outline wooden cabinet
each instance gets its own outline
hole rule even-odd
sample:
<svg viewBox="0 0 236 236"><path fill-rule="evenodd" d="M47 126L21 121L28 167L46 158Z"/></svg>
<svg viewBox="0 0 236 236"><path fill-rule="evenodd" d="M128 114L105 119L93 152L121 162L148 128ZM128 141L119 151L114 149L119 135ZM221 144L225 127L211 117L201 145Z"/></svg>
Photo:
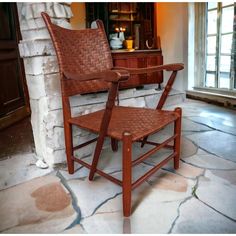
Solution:
<svg viewBox="0 0 236 236"><path fill-rule="evenodd" d="M154 3L149 2L141 3L140 2L136 3L114 2L106 3L86 3L86 26L89 28L92 22L97 19L101 19L103 21L108 39L109 39L109 35L116 33L116 28L121 28L125 29L124 35L126 39L131 37L133 40L135 37L135 28L139 27L139 49L143 50L147 48L146 43L147 39L150 43L155 36L154 17Z"/></svg>
<svg viewBox="0 0 236 236"><path fill-rule="evenodd" d="M103 21L105 29L108 38L109 40L109 35L115 33L117 28L121 27L125 29L124 35L126 40L129 36L135 39L135 29L139 28L139 50L129 51L123 49L121 50L111 50L112 54L114 66L120 67L137 68L142 68L164 64L161 49L148 49L146 42L148 39L149 47L155 37L156 39L156 34L154 18L154 3L150 2L127 3L125 2L112 2L108 3L102 2L104 3L86 3L86 17L87 27L90 27L93 20L100 19ZM131 77L127 82L121 83L121 88L126 88L137 87L146 84L154 84L152 83L161 84L163 81L163 72L156 72L154 73L139 75L132 75ZM159 48L154 41L154 48Z"/></svg>
<svg viewBox="0 0 236 236"><path fill-rule="evenodd" d="M112 51L112 55L114 66L120 67L137 68L144 68L163 64L163 58L162 54L160 50L136 50L131 52L127 52L120 50L116 50L118 51ZM128 81L124 82L122 82L120 87L122 88L126 88L137 87L141 85L148 84L161 84L163 81L163 72L154 72L156 73L152 73L140 75L132 75Z"/></svg>

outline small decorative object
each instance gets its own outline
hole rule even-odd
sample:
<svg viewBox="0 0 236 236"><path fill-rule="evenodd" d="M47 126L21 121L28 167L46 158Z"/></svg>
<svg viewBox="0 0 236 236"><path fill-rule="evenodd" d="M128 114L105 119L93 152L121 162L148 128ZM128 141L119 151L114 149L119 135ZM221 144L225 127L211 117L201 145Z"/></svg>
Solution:
<svg viewBox="0 0 236 236"><path fill-rule="evenodd" d="M39 159L36 163L36 166L41 169L47 169L49 167L43 160Z"/></svg>
<svg viewBox="0 0 236 236"><path fill-rule="evenodd" d="M120 49L123 47L123 41L125 40L124 33L126 30L126 28L122 27L117 27L116 26L115 31L118 33L112 34L109 36L110 40L110 46L113 50Z"/></svg>
<svg viewBox="0 0 236 236"><path fill-rule="evenodd" d="M110 41L110 46L113 50L120 49L122 48L123 44L124 43L120 40L121 39L117 37L113 37Z"/></svg>
<svg viewBox="0 0 236 236"><path fill-rule="evenodd" d="M133 40L132 39L128 39L126 40L125 41L125 47L129 50L133 49Z"/></svg>
<svg viewBox="0 0 236 236"><path fill-rule="evenodd" d="M139 36L140 24L135 24L134 26L135 36L134 47L135 49L139 49L139 43L140 37Z"/></svg>
<svg viewBox="0 0 236 236"><path fill-rule="evenodd" d="M149 49L153 49L154 47L154 39L150 40L151 41L151 45L148 38L146 41L146 47Z"/></svg>

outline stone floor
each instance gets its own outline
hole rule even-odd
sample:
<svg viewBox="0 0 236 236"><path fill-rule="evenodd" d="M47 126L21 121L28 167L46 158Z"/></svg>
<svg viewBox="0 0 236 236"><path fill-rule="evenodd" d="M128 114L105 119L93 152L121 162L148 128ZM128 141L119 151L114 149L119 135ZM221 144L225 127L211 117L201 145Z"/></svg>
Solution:
<svg viewBox="0 0 236 236"><path fill-rule="evenodd" d="M35 148L34 146L33 135L29 117L21 121L16 123L13 125L5 129L0 131L0 151L1 149L0 156L0 160L8 158L17 154L20 154L29 153L33 152Z"/></svg>
<svg viewBox="0 0 236 236"><path fill-rule="evenodd" d="M228 109L191 100L187 100L183 104L177 104L183 108L181 166L176 172L173 168L173 163L169 163L160 170L138 188L133 191L132 200L132 217L123 219L122 212L122 196L120 187L101 177L96 177L93 182L88 181L88 170L78 165L74 175L69 175L64 164L56 169L38 169L35 165L35 157L32 151L21 154L12 155L7 159L3 158L0 162L0 232L5 233L141 233L236 233L236 112ZM104 148L99 166L103 169L117 178L121 178L121 149L111 157L112 151L108 148ZM156 154L134 169L133 175L134 179L151 168L155 164L161 160L160 154ZM148 149L147 144L140 152L139 145L133 145L134 155L144 151ZM162 139L167 136L172 127L162 131ZM169 150L163 150L161 154L168 155ZM86 161L90 161L92 157L85 157ZM157 139L154 135L151 139Z"/></svg>

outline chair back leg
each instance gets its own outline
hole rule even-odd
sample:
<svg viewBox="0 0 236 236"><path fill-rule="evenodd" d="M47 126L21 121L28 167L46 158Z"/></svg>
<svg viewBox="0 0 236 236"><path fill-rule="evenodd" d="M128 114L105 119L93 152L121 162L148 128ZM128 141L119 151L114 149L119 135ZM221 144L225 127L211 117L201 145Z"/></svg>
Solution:
<svg viewBox="0 0 236 236"><path fill-rule="evenodd" d="M117 152L118 150L118 140L117 140L113 138L111 138L111 147L113 152Z"/></svg>
<svg viewBox="0 0 236 236"><path fill-rule="evenodd" d="M131 201L132 181L132 137L130 133L126 132L124 132L123 135L123 146L122 169L123 170L122 175L122 179L123 199L123 213L125 217L129 217L131 214Z"/></svg>
<svg viewBox="0 0 236 236"><path fill-rule="evenodd" d="M64 135L65 139L66 155L67 159L68 171L71 175L72 174L74 173L74 160L72 159L73 153L73 147L72 130L72 126L68 121L68 120L71 116L69 99L70 98L62 96L62 101L63 107L64 125Z"/></svg>
<svg viewBox="0 0 236 236"><path fill-rule="evenodd" d="M178 108L175 108L175 112L180 116L176 119L174 126L174 134L177 135L174 141L174 152L176 152L176 154L174 158L174 169L178 169L179 167L180 153L180 149L181 133L181 125L182 109L180 107L176 107Z"/></svg>

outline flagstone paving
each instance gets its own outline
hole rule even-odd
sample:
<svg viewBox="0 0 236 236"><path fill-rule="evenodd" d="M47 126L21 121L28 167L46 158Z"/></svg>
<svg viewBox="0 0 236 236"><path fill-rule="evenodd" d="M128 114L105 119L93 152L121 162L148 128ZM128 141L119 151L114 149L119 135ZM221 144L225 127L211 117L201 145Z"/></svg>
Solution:
<svg viewBox="0 0 236 236"><path fill-rule="evenodd" d="M236 112L225 108L219 107L196 101L188 100L178 106L183 108L181 152L181 161L179 170L173 169L173 160L167 164L136 189L132 193L132 215L128 218L124 218L122 214L122 188L97 175L92 182L88 180L88 170L77 164L75 174L69 175L64 165L59 166L55 169L38 169L35 165L35 158L33 153L24 154L7 159L3 158L0 162L0 232L5 233L65 233L69 234L98 233L104 234L109 233L236 233L236 132ZM121 156L122 148L119 142L119 151L112 154L109 144L103 149L99 167L120 180L122 176ZM162 155L167 156L171 151L164 148L159 154L155 154L133 169L133 181L162 160ZM162 140L168 137L173 130L173 125L161 131L161 137L154 135L149 138L153 140ZM134 144L133 149L133 155L137 156L151 148L147 144L140 150L140 144ZM86 162L91 162L92 156L84 157ZM176 105L167 107L165 109L173 109Z"/></svg>

